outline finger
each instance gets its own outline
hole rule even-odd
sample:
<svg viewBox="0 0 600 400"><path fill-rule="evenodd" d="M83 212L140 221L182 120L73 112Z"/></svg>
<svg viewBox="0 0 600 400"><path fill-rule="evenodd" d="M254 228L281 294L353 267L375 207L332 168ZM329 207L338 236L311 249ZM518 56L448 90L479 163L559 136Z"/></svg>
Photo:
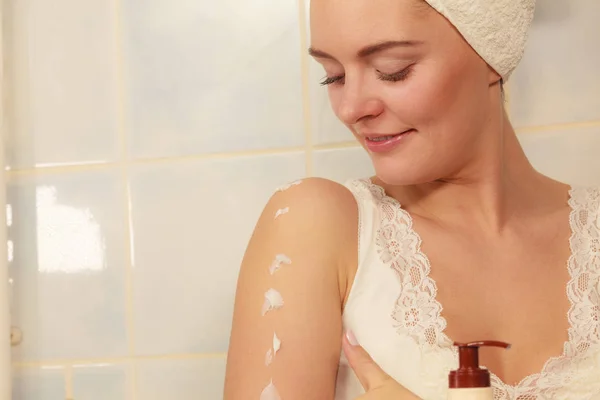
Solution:
<svg viewBox="0 0 600 400"><path fill-rule="evenodd" d="M348 331L343 339L343 348L350 365L351 366L366 392L379 388L387 381L390 379L389 375L384 372L373 360L369 354L360 346L354 335L351 331Z"/></svg>

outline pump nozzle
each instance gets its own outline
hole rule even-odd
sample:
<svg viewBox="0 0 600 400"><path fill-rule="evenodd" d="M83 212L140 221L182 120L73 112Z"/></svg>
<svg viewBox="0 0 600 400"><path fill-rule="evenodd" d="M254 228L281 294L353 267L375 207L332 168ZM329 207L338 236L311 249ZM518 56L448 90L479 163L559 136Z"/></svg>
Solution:
<svg viewBox="0 0 600 400"><path fill-rule="evenodd" d="M459 369L449 373L449 388L478 388L491 386L490 378L490 374L488 370L480 368L479 363L479 348L485 346L494 346L509 349L510 345L506 343L497 341L480 341L468 343L453 343L458 347L459 353Z"/></svg>

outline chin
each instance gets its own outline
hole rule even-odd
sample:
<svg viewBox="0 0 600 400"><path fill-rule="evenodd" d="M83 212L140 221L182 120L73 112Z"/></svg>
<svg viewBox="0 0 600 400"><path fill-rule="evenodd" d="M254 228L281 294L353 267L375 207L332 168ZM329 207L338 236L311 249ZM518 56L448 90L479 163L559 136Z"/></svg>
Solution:
<svg viewBox="0 0 600 400"><path fill-rule="evenodd" d="M431 182L439 178L431 169L416 160L405 159L401 160L391 158L389 159L379 159L377 156L372 158L375 174L379 180L388 185L393 186L406 186L426 183Z"/></svg>

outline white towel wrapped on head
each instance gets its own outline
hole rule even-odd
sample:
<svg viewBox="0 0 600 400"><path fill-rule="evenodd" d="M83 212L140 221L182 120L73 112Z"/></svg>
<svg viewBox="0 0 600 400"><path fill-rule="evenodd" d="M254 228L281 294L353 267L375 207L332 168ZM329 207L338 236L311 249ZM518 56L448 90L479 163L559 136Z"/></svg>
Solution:
<svg viewBox="0 0 600 400"><path fill-rule="evenodd" d="M475 51L506 81L520 61L523 55L528 31L532 20L535 7L535 0L424 0L431 6L451 22Z"/></svg>

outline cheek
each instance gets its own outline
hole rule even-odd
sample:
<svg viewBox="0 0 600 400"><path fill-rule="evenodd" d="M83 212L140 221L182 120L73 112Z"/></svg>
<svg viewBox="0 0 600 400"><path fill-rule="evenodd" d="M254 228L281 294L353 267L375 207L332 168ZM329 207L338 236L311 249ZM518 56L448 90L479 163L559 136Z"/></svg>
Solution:
<svg viewBox="0 0 600 400"><path fill-rule="evenodd" d="M398 120L418 130L425 127L440 116L440 110L445 109L450 97L444 89L434 79L425 79L415 76L414 78L404 83L398 83L387 87L382 91L383 99L389 110L396 115Z"/></svg>
<svg viewBox="0 0 600 400"><path fill-rule="evenodd" d="M433 134L464 129L474 115L478 114L478 110L485 105L486 101L477 92L484 93L478 80L454 68L443 68L425 65L420 70L416 70L413 77L395 87L390 85L385 91L385 100L388 108L394 112L400 120L428 134Z"/></svg>

